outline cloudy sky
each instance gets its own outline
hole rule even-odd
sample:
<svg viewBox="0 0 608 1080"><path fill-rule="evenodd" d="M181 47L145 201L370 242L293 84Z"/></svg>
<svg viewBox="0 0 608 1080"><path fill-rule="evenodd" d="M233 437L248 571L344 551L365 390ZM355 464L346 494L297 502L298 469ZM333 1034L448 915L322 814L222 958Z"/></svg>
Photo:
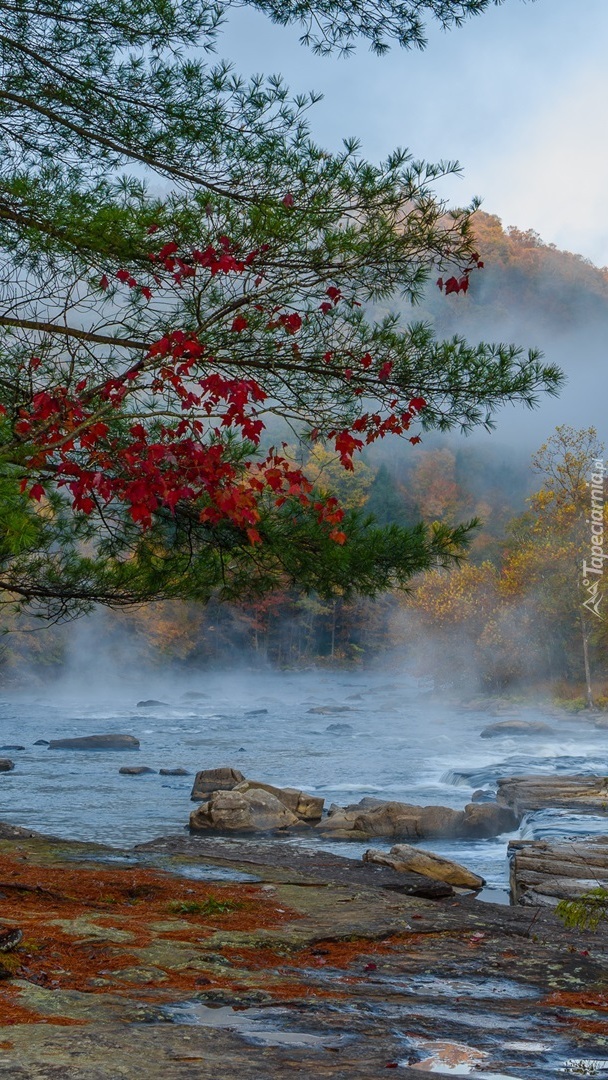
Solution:
<svg viewBox="0 0 608 1080"><path fill-rule="evenodd" d="M444 182L440 193L460 205L479 194L487 211L498 214L504 224L535 229L545 241L582 254L601 266L608 265L608 120L608 0L505 0L504 4L450 32L430 28L428 49L421 53L393 49L388 56L376 58L362 45L350 59L318 58L298 44L298 30L273 27L266 18L247 9L234 14L220 44L220 54L233 60L241 74L281 72L294 91L321 90L325 98L310 114L315 138L332 149L339 145L343 136L358 135L367 158L380 159L397 146L407 146L418 159L459 159L464 176Z"/></svg>

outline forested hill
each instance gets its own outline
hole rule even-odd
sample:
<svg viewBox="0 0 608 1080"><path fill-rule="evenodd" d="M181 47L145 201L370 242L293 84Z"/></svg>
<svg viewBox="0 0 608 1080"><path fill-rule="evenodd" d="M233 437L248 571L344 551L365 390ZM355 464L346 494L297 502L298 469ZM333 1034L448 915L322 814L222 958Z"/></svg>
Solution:
<svg viewBox="0 0 608 1080"><path fill-rule="evenodd" d="M608 268L600 269L581 256L547 244L532 230L522 231L514 227L504 227L497 216L480 211L474 217L474 227L484 268L471 276L469 293L444 297L437 288L430 289L420 310L422 317L430 315L440 333L470 330L476 326L485 333L489 323L501 326L523 321L527 329L536 329L551 333L573 330L587 320L600 321L608 320Z"/></svg>

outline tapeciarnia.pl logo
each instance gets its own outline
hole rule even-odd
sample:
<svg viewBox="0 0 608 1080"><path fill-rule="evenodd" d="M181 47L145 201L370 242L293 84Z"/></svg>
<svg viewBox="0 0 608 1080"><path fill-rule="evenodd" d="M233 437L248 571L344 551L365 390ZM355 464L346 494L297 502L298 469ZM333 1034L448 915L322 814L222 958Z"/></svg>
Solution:
<svg viewBox="0 0 608 1080"><path fill-rule="evenodd" d="M590 495L590 517L585 520L590 527L590 559L583 559L583 585L586 595L582 606L601 619L605 618L599 609L602 598L601 587L605 561L608 556L604 552L604 480L605 468L603 459L595 459L589 485Z"/></svg>

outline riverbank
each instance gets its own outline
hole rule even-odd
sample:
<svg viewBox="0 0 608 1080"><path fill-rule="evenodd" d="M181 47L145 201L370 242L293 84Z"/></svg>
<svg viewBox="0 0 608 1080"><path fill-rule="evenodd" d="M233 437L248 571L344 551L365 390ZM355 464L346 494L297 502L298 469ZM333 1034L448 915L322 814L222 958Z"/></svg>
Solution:
<svg viewBox="0 0 608 1080"><path fill-rule="evenodd" d="M303 1076L369 1080L394 1067L404 1076L441 1071L544 1080L572 1060L608 1057L608 995L604 978L608 934L569 931L549 912L510 908L463 899L428 900L360 879L358 860L324 861L321 853L271 842L168 837L126 851L54 840L4 826L0 833L0 915L5 927L19 926L24 936L16 948L0 955L5 976L0 983L0 1074L31 1080L60 1076L72 1080L199 1077L206 1080Z"/></svg>

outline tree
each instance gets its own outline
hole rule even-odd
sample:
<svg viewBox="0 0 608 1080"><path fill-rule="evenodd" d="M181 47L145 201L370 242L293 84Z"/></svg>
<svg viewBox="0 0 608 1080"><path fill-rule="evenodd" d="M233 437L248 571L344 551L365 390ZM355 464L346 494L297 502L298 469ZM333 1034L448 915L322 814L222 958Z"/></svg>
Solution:
<svg viewBox="0 0 608 1080"><path fill-rule="evenodd" d="M451 213L433 193L433 184L456 165L417 163L400 150L379 166L362 161L354 141L332 156L315 145L308 134L305 114L315 98L291 97L279 79L242 81L226 66L179 55L184 43L212 48L224 8L193 0L48 1L2 0L0 127L0 329L0 587L9 600L39 608L50 619L85 610L94 602L123 605L151 598L237 596L295 582L324 596L358 589L369 594L407 581L413 572L460 557L468 528L380 528L321 494L279 448L261 448L267 418L277 415L301 440L325 440L349 471L360 448L390 433L419 441L418 430L492 423L492 413L508 399L532 405L539 391L556 391L560 372L517 347L436 340L427 324L369 320L368 305L395 294L415 301L434 272L445 274L446 292L462 292L481 263L471 235L471 207ZM422 43L421 12L450 25L490 6L487 1L371 4L358 0L346 16L334 4L261 3L256 5L278 21L305 20L307 40L318 49L348 48L359 33L381 52L390 37L406 45Z"/></svg>
<svg viewBox="0 0 608 1080"><path fill-rule="evenodd" d="M513 523L510 548L503 567L501 586L504 595L532 597L539 637L545 644L546 661L549 672L577 678L584 674L587 690L587 705L592 704L589 650L592 617L584 608L583 564L592 558L591 546L592 492L590 481L594 473L594 462L602 456L603 450L594 428L577 430L562 424L532 458L533 469L542 479L541 487L530 499L530 511ZM604 526L603 478L602 474L599 517L602 531Z"/></svg>
<svg viewBox="0 0 608 1080"><path fill-rule="evenodd" d="M438 685L461 685L469 689L479 683L484 689L501 690L506 686L524 681L537 672L538 653L532 636L533 622L525 605L504 594L501 590L500 570L487 561L479 565L469 562L453 573L434 571L424 574L401 604L401 619L406 612L408 633L403 643L415 652L419 672L432 677Z"/></svg>

